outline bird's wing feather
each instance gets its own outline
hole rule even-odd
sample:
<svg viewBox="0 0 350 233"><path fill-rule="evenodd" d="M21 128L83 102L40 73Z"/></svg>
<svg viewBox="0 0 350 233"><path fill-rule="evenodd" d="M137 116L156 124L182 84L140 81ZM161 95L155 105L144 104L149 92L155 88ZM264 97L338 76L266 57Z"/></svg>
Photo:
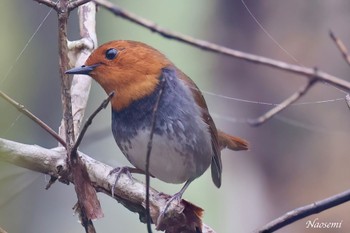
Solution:
<svg viewBox="0 0 350 233"><path fill-rule="evenodd" d="M222 167L220 147L219 143L218 132L215 125L213 120L209 113L205 100L202 94L194 82L187 76L182 72L178 69L179 78L184 81L191 90L195 101L200 108L201 109L203 121L208 125L208 128L211 135L213 153L211 167L211 172L213 181L216 186L219 187L221 186L221 181Z"/></svg>

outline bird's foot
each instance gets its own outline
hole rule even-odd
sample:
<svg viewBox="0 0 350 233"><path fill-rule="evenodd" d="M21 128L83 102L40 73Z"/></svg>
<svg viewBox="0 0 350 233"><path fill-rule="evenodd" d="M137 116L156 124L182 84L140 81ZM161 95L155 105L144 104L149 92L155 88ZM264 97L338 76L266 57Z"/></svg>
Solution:
<svg viewBox="0 0 350 233"><path fill-rule="evenodd" d="M176 204L180 203L183 194L188 187L189 185L193 180L192 179L187 181L180 191L175 194L167 201L165 206L163 210L161 211L157 221L158 223L162 222L162 220L166 217L167 211L171 204L173 204L176 200ZM182 209L181 211L183 211Z"/></svg>
<svg viewBox="0 0 350 233"><path fill-rule="evenodd" d="M166 203L164 209L160 212L159 219L163 219L167 213L168 210L171 205L172 204L176 204L180 203L180 200L181 202L183 191L182 193L181 191L177 193L172 196Z"/></svg>
<svg viewBox="0 0 350 233"><path fill-rule="evenodd" d="M144 173L141 169L125 166L122 167L117 167L111 170L109 174L109 176L115 174L115 181L111 188L111 193L113 198L114 196L114 191L117 183L119 179L122 174L126 174L130 180L133 180L131 173L139 173L143 174Z"/></svg>

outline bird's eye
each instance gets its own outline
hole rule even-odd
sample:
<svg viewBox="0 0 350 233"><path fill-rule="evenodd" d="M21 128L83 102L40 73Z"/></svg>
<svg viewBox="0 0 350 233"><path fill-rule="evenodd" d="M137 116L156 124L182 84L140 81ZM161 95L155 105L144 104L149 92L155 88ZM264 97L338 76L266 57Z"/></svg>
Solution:
<svg viewBox="0 0 350 233"><path fill-rule="evenodd" d="M110 48L112 49L108 49L105 54L105 56L108 60L112 60L117 56L118 52L115 48Z"/></svg>

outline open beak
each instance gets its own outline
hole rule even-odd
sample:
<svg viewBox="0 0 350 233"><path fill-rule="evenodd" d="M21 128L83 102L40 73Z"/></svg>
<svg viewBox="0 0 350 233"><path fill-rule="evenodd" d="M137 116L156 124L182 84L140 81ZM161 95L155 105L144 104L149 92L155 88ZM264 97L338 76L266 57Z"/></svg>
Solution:
<svg viewBox="0 0 350 233"><path fill-rule="evenodd" d="M94 70L94 69L100 65L101 64L93 64L95 65L87 66L83 65L83 66L70 69L64 72L67 74L80 74L89 75L90 72Z"/></svg>

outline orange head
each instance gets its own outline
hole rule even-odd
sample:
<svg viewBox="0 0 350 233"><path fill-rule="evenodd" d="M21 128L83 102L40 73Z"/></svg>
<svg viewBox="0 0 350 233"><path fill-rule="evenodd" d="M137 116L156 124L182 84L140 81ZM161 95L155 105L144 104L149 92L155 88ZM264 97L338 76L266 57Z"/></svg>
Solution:
<svg viewBox="0 0 350 233"><path fill-rule="evenodd" d="M155 89L158 83L162 68L172 65L172 63L161 53L157 50L143 43L131 41L119 40L121 41L112 41L104 44L97 48L89 57L83 66L66 71L69 74L88 74L101 85L108 95L111 91L115 91L115 95L112 100L112 107L116 110L120 110L126 107L134 101L151 94Z"/></svg>

